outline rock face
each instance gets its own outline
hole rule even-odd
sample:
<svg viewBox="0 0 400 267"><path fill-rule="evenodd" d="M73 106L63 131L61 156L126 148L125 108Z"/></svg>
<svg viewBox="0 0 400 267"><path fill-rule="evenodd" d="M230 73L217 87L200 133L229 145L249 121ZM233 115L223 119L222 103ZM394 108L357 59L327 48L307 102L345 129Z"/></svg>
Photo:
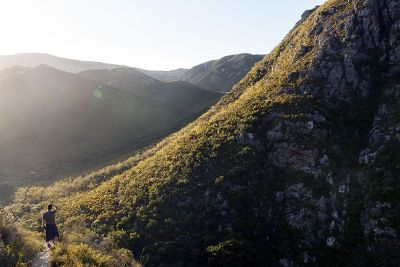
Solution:
<svg viewBox="0 0 400 267"><path fill-rule="evenodd" d="M282 214L291 231L295 231L297 238L286 237L290 248L287 256L279 260L281 266L294 266L306 264L325 265L348 264L354 266L399 264L400 255L399 230L399 205L398 188L400 184L399 141L400 108L399 87L400 1L370 0L366 1L331 1L312 13L304 23L313 25L306 30L312 41L313 58L308 69L288 76L289 83L301 79L300 84L281 88L274 94L308 95L313 102L308 109L301 107L296 111L268 113L267 118L267 142L269 163L282 172L279 189L274 196L279 207L277 212ZM297 61L307 57L307 52L295 42L288 45L298 50ZM351 256L352 260L347 263L338 252ZM299 114L299 110L304 111L299 119L288 115ZM298 173L308 176L309 182L305 181Z"/></svg>
<svg viewBox="0 0 400 267"><path fill-rule="evenodd" d="M88 221L98 217L112 225L118 225L129 233L139 233L140 241L128 247L147 265L166 265L257 266L398 266L400 262L400 51L400 0L331 0L306 15L274 51L260 62L215 106L192 125L180 132L158 153L137 166L122 178L97 189L94 197L89 193L76 202L75 212L84 208L92 211L80 213ZM104 204L115 196L106 192L116 192L118 200L108 205L119 214L111 219ZM107 235L113 228L104 226L99 233Z"/></svg>

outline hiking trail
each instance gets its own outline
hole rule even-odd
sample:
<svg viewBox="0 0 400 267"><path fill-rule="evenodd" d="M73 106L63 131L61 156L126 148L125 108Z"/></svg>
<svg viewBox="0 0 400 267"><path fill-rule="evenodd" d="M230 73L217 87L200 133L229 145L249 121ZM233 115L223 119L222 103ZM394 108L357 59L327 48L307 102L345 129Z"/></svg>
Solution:
<svg viewBox="0 0 400 267"><path fill-rule="evenodd" d="M48 267L50 262L50 249L48 248L47 247L45 243L44 247L45 249L41 252L37 254L32 263L32 267Z"/></svg>

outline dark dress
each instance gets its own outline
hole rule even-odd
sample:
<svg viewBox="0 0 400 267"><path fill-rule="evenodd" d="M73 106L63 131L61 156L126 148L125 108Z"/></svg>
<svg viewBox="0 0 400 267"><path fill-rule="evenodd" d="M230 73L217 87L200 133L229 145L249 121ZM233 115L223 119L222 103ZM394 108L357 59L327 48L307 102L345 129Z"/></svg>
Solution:
<svg viewBox="0 0 400 267"><path fill-rule="evenodd" d="M59 233L56 225L54 224L47 224L45 228L46 231L45 236L46 242L48 242L52 240L54 240L55 237L59 237Z"/></svg>
<svg viewBox="0 0 400 267"><path fill-rule="evenodd" d="M45 229L46 233L46 242L48 242L52 240L54 240L55 237L59 237L59 233L55 222L55 218L56 210L49 210L43 214L43 218L46 223Z"/></svg>

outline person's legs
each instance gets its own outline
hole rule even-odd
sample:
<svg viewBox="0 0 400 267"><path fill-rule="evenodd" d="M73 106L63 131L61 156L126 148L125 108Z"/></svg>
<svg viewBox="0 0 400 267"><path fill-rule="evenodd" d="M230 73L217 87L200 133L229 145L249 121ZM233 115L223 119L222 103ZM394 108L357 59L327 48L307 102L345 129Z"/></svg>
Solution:
<svg viewBox="0 0 400 267"><path fill-rule="evenodd" d="M54 244L59 241L59 232L57 226L55 226L54 241L53 242Z"/></svg>
<svg viewBox="0 0 400 267"><path fill-rule="evenodd" d="M48 248L51 248L50 237L49 228L47 225L44 227L45 231L44 229L45 234L45 238L46 244Z"/></svg>
<svg viewBox="0 0 400 267"><path fill-rule="evenodd" d="M49 248L53 247L58 240L59 236L57 227L54 225L46 225L46 233L45 231L47 247Z"/></svg>

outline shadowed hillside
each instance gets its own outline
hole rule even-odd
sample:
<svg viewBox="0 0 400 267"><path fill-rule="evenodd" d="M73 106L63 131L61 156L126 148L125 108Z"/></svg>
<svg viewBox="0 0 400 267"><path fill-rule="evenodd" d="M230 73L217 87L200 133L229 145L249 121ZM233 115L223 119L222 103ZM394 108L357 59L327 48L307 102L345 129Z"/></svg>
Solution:
<svg viewBox="0 0 400 267"><path fill-rule="evenodd" d="M43 183L99 166L151 143L177 129L192 119L218 100L219 95L199 88L195 89L206 93L185 94L191 102L197 102L190 109L182 98L178 101L158 101L156 92L143 96L135 92L121 89L42 65L31 69L16 72L8 77L0 80L0 177L2 200L6 199L15 185L26 185L39 182ZM158 83L159 96L166 92L192 90L193 86L163 84ZM136 77L130 78L128 82L134 83Z"/></svg>
<svg viewBox="0 0 400 267"><path fill-rule="evenodd" d="M181 81L169 82L162 82L144 74L133 68L124 67L108 70L90 70L79 73L80 76L105 84L116 87L129 92L132 92L168 106L172 109L197 114L200 112L205 110L215 103L215 100L222 96L221 94L203 89L189 83Z"/></svg>

